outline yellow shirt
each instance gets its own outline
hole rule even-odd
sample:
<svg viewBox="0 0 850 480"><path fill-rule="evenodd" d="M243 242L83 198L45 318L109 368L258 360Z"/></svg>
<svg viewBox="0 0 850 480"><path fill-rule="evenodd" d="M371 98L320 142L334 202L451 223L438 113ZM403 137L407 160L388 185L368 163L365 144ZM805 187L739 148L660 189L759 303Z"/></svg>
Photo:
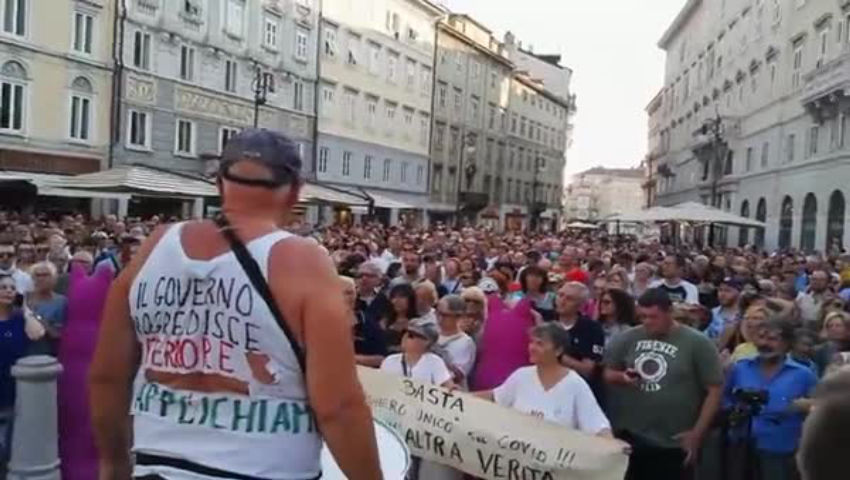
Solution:
<svg viewBox="0 0 850 480"><path fill-rule="evenodd" d="M758 355L758 351L756 346L751 342L747 342L738 345L732 354L731 359L733 363L746 358L752 358Z"/></svg>

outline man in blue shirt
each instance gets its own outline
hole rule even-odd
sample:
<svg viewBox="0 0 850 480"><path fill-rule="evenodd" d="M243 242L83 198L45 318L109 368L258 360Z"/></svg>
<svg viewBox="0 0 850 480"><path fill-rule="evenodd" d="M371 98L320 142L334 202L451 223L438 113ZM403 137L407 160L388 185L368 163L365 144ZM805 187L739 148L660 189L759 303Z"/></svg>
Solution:
<svg viewBox="0 0 850 480"><path fill-rule="evenodd" d="M817 383L817 378L811 370L792 360L788 354L794 338L794 332L791 324L779 319L771 319L766 324L755 341L759 354L756 358L742 360L735 364L728 376L724 397L724 407L729 410L740 404L734 392L767 392L767 401L754 417L752 424L752 440L754 444L753 460L759 474L757 478L765 480L789 480L796 478L794 456L799 444L806 408L800 400L809 397ZM748 421L744 418L736 428L729 428L732 442L742 441ZM746 450L739 444L733 446L730 452L740 453Z"/></svg>

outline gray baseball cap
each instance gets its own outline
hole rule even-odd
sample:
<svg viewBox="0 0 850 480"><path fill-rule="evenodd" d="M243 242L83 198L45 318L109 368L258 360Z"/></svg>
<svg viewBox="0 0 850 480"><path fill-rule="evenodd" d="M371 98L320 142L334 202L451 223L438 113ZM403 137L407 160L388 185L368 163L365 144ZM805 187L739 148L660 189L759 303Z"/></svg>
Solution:
<svg viewBox="0 0 850 480"><path fill-rule="evenodd" d="M287 137L277 132L265 129L246 129L229 139L222 153L219 169L220 177L241 184L266 188L276 188L286 184L295 183L299 180L302 167L302 161L298 152L297 145ZM268 167L274 174L274 180L264 180L243 178L230 173L230 166L241 161L253 161Z"/></svg>

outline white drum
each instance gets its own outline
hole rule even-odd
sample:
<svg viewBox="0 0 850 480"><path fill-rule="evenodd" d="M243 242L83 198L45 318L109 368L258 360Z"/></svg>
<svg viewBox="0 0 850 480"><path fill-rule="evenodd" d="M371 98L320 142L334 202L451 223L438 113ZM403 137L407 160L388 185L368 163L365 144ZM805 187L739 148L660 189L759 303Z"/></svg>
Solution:
<svg viewBox="0 0 850 480"><path fill-rule="evenodd" d="M400 480L404 479L410 467L410 453L402 438L393 430L379 421L374 420L376 437L383 476L387 480ZM340 469L326 445L324 445L321 455L322 480L345 480L346 478Z"/></svg>

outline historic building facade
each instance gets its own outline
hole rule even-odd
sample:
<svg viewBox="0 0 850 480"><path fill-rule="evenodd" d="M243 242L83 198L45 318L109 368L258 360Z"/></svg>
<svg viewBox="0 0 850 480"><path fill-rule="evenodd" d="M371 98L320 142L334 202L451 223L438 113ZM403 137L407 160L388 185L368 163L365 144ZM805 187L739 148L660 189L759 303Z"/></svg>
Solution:
<svg viewBox="0 0 850 480"><path fill-rule="evenodd" d="M667 53L665 84L656 115L651 114L650 122L658 121L657 192L659 205L670 205L686 201L701 201L766 223L766 230L730 229L727 242L741 244L754 243L769 248L799 248L822 251L848 245L846 199L849 192L846 180L850 174L850 2L825 0L729 0L722 2L690 0L658 43Z"/></svg>
<svg viewBox="0 0 850 480"><path fill-rule="evenodd" d="M640 169L613 169L597 167L574 175L571 182L567 185L565 201L567 218L571 221L575 220L584 221L599 221L616 214L628 213L640 210L644 200L642 185L644 178L644 171Z"/></svg>
<svg viewBox="0 0 850 480"><path fill-rule="evenodd" d="M372 199L378 216L393 224L404 211L422 220L428 202L429 145L432 101L435 27L445 11L426 0L323 0L320 50L321 78L319 92L318 155L316 161L317 178L322 181L363 191Z"/></svg>
<svg viewBox="0 0 850 480"><path fill-rule="evenodd" d="M489 30L467 15L451 15L439 25L437 34L436 85L434 92L434 120L432 137L431 215L446 221L457 213L470 220L487 220L500 223L499 208L504 198L505 168L509 91L513 66L506 55L503 44L496 39Z"/></svg>
<svg viewBox="0 0 850 480"><path fill-rule="evenodd" d="M119 103L114 120L115 164L140 164L177 171L203 173L214 167L216 163L205 160L207 154L218 154L229 137L244 128L256 125L281 131L297 142L303 158L305 174L312 175L314 161L316 57L319 12L316 0L184 0L125 0L126 9L121 11L116 48L121 60L117 77Z"/></svg>
<svg viewBox="0 0 850 480"><path fill-rule="evenodd" d="M32 172L66 174L86 173L98 170L106 163L109 151L110 111L112 88L112 52L114 0L71 1L0 0L0 169Z"/></svg>

